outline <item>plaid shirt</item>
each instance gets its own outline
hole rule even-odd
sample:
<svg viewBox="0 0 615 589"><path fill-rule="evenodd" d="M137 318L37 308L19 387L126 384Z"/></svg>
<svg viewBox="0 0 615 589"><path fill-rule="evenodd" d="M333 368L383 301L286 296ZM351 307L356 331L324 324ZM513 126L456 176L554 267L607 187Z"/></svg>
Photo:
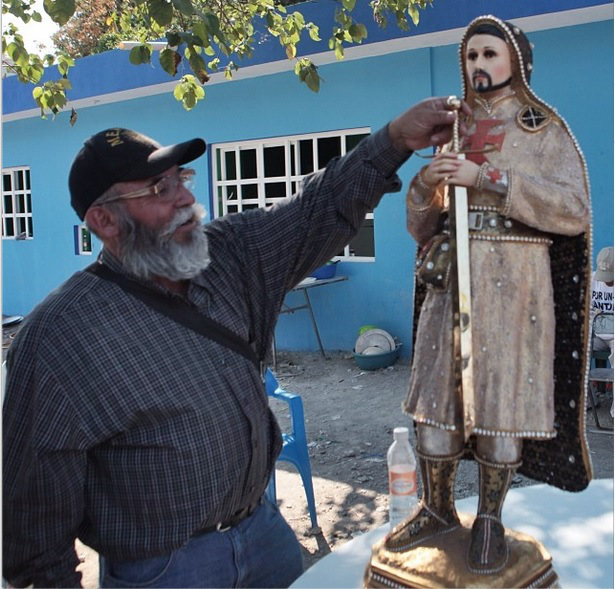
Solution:
<svg viewBox="0 0 615 589"><path fill-rule="evenodd" d="M224 520L262 496L281 448L281 434L268 402L258 370L244 357L162 316L112 283L86 272L78 272L31 312L9 350L7 387L4 408L4 575L15 586L79 586L74 545L75 536L109 559L138 559L165 553L182 546L196 530ZM190 283L187 297L200 311L250 341L261 358L268 354L283 296L306 275L337 253L358 231L367 210L376 206L384 193L401 189L395 170L408 158L392 147L386 127L365 140L349 154L330 163L325 170L306 178L300 193L268 209L253 210L215 220L203 227L208 236L211 264ZM101 259L116 271L123 271L121 264L105 251Z"/></svg>

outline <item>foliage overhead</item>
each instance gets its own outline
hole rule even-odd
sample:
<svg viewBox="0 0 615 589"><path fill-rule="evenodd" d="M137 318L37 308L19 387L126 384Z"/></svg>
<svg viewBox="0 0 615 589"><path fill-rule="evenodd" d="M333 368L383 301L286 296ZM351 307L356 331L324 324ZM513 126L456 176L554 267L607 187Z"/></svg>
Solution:
<svg viewBox="0 0 615 589"><path fill-rule="evenodd" d="M76 7L75 12L71 17L52 37L55 46L60 52L64 52L74 58L84 57L93 54L116 48L122 39L118 31L111 28L108 24L116 11L121 5L121 0L76 0Z"/></svg>
<svg viewBox="0 0 615 589"><path fill-rule="evenodd" d="M2 50L3 72L10 71L16 74L20 81L34 84L33 97L43 116L49 111L55 115L67 104L67 93L71 88L68 74L75 58L113 48L120 39L138 42L127 55L134 65L150 63L154 54L153 39L164 39L166 45L157 56L161 66L172 78L185 71L192 72L181 76L173 94L189 111L205 96L204 85L214 72L222 72L229 80L238 68L237 61L252 57L260 44L276 38L285 51L287 58L295 62L294 71L301 82L314 92L319 92L321 78L317 67L309 58L298 55L298 43L307 36L316 43L321 42L321 31L315 23L305 21L300 4L292 0L44 0L44 11L62 28L52 37L59 50L56 54L43 56L26 50L23 38L15 24L10 24L2 30ZM343 59L345 47L362 42L367 36L367 27L356 20L353 14L357 0L336 0L337 4L328 43L337 59ZM419 10L431 5L433 0L370 0L374 21L381 27L385 27L393 18L400 29L406 30L419 23ZM41 16L34 8L34 0L2 0L2 14L10 14L26 23L32 20L40 22ZM56 64L61 78L39 85L45 66Z"/></svg>

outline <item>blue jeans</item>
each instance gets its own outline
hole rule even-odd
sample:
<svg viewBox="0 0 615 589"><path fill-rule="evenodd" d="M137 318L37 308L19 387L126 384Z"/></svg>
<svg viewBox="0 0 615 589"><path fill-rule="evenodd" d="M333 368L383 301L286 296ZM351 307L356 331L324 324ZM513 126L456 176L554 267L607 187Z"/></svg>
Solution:
<svg viewBox="0 0 615 589"><path fill-rule="evenodd" d="M251 516L226 532L214 532L191 538L184 546L165 555L130 561L118 561L101 558L101 588L161 588L288 587L303 571L301 548L292 530L278 510L272 503L264 499Z"/></svg>

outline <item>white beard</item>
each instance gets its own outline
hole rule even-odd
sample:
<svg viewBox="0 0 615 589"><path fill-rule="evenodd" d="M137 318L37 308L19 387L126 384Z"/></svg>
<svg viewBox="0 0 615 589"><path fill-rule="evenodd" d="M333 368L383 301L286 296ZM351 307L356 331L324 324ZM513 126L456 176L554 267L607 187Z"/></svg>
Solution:
<svg viewBox="0 0 615 589"><path fill-rule="evenodd" d="M177 242L173 237L175 230L184 223L192 219L201 220L205 215L204 206L195 203L192 207L180 210L169 224L161 231L151 229L127 215L124 210L119 214L121 245L119 254L120 260L127 271L140 279L149 280L156 276L175 281L190 279L196 276L209 265L208 242L202 226L197 226L184 243Z"/></svg>

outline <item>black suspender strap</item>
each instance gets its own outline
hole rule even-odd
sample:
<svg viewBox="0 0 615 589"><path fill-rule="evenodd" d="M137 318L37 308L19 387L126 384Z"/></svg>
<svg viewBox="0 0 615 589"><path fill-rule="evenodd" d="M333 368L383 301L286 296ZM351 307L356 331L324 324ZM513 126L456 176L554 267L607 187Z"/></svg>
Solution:
<svg viewBox="0 0 615 589"><path fill-rule="evenodd" d="M205 337L242 355L248 359L260 370L260 362L254 350L246 341L223 325L201 314L186 301L157 292L116 272L104 264L97 262L89 266L85 270L103 279L114 282L120 286L123 290L137 298L158 312Z"/></svg>

